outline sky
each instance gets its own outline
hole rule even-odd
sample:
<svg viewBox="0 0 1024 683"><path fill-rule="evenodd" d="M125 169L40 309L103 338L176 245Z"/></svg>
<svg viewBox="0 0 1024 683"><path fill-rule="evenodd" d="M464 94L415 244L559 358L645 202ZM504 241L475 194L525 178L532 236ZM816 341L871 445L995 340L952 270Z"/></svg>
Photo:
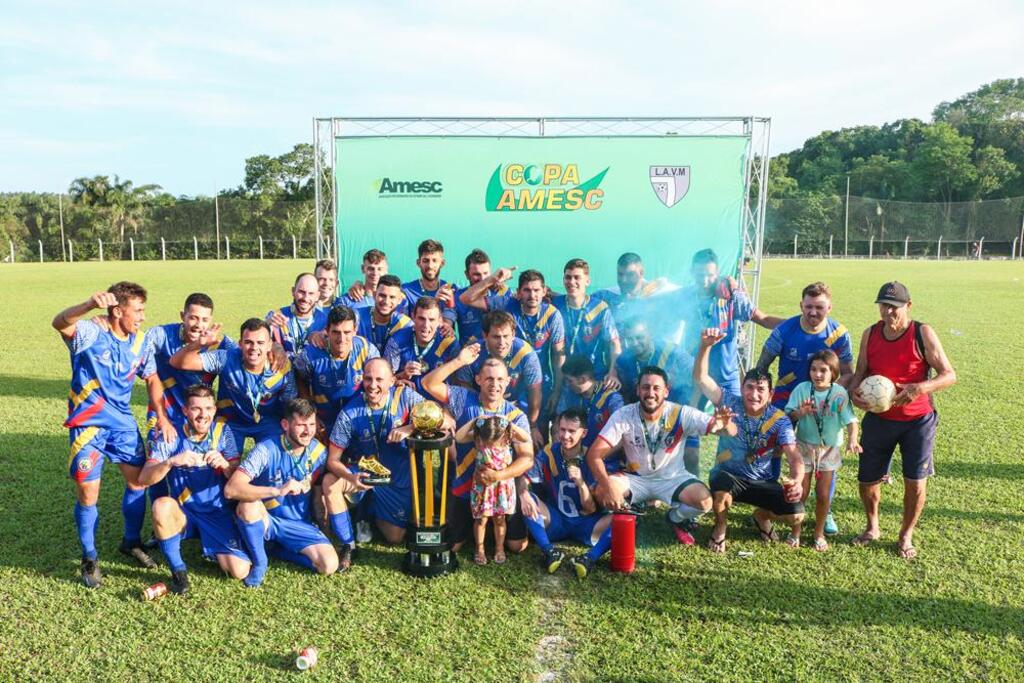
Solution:
<svg viewBox="0 0 1024 683"><path fill-rule="evenodd" d="M822 131L911 117L929 119L933 107L999 78L1024 77L1024 4L1018 0L962 2L730 2L425 2L257 2L93 3L87 2L0 2L0 191L65 191L75 177L104 174L158 185L174 195L208 195L242 183L245 158L259 154L278 155L311 138L314 116L766 116L772 119L772 154L793 149Z"/></svg>

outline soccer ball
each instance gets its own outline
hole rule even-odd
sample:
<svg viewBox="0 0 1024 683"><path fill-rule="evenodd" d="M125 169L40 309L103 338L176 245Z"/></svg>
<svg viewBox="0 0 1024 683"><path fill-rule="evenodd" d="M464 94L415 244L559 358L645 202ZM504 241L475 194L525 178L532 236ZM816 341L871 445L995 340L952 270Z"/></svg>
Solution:
<svg viewBox="0 0 1024 683"><path fill-rule="evenodd" d="M444 418L443 412L440 406L434 401L427 400L417 404L413 408L411 412L411 421L417 431L423 433L438 432L443 424Z"/></svg>
<svg viewBox="0 0 1024 683"><path fill-rule="evenodd" d="M897 392L895 386L891 380L881 375L873 375L864 379L859 386L859 391L870 412L877 413L882 413L890 409Z"/></svg>

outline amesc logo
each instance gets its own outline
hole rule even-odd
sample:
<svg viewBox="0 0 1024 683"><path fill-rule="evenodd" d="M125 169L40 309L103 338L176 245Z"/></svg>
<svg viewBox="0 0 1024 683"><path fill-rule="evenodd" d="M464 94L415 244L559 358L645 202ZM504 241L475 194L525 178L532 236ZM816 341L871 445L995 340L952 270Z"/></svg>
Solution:
<svg viewBox="0 0 1024 683"><path fill-rule="evenodd" d="M602 205L604 193L599 187L610 166L581 184L578 164L532 164L512 163L498 166L492 174L486 189L485 206L487 211L553 211L598 210Z"/></svg>
<svg viewBox="0 0 1024 683"><path fill-rule="evenodd" d="M386 177L375 182L374 185L377 190L378 198L396 198L403 197L407 198L440 197L443 190L442 182L438 180L415 181L395 180Z"/></svg>

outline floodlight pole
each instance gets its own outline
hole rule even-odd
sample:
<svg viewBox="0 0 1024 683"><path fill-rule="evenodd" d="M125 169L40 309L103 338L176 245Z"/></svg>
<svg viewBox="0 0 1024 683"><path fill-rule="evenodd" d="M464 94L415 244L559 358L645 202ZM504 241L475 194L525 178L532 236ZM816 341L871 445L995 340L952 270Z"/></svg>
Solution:
<svg viewBox="0 0 1024 683"><path fill-rule="evenodd" d="M845 208L844 231L844 258L848 258L848 237L849 215L850 180L850 176L847 174L846 183Z"/></svg>

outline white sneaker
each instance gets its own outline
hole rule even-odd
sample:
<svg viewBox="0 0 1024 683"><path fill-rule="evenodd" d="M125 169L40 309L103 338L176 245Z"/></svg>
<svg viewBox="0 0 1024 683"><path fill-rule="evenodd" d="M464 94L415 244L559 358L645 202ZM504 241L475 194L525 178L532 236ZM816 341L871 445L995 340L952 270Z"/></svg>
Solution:
<svg viewBox="0 0 1024 683"><path fill-rule="evenodd" d="M369 521L358 521L356 527L356 538L357 542L362 544L369 543L372 539L372 530Z"/></svg>

